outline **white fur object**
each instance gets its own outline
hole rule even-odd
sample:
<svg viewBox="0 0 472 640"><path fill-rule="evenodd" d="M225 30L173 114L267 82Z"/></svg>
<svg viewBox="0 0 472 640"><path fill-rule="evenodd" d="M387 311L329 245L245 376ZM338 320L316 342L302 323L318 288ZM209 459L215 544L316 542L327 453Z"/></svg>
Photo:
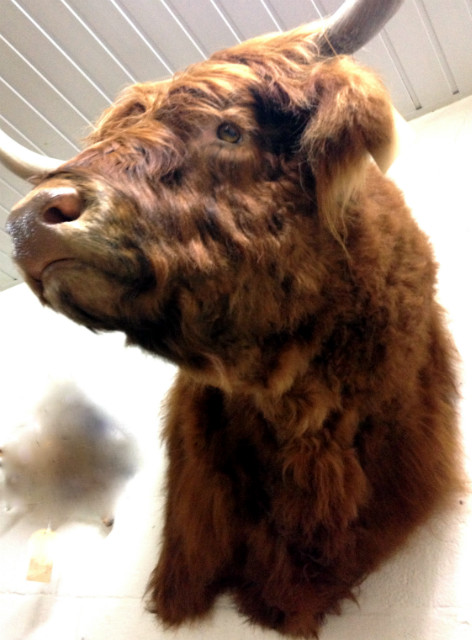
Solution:
<svg viewBox="0 0 472 640"><path fill-rule="evenodd" d="M6 506L39 511L54 526L71 517L90 518L100 517L106 525L112 525L114 503L124 484L137 470L137 449L134 440L108 415L73 384L68 382L54 385L39 403L28 421L14 431L13 436L2 448L1 463L4 476Z"/></svg>

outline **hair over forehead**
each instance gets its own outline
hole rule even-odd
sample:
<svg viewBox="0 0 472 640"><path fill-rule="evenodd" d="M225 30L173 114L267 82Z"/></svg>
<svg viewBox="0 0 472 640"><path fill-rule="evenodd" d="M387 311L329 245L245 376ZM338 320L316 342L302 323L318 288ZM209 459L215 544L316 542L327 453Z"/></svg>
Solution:
<svg viewBox="0 0 472 640"><path fill-rule="evenodd" d="M316 34L322 31L318 23L312 23L286 33L268 34L215 53L208 60L191 65L186 69L163 81L139 83L125 89L118 97L114 104L105 111L97 122L93 131L87 139L87 143L93 143L116 131L117 127L122 130L144 119L149 115L155 118L159 113L182 109L186 111L200 111L207 108L224 109L237 101L243 107L251 92L263 87L269 92L277 86L277 96L281 95L280 87L288 85L283 92L285 102L301 101L307 73L325 59L319 53Z"/></svg>

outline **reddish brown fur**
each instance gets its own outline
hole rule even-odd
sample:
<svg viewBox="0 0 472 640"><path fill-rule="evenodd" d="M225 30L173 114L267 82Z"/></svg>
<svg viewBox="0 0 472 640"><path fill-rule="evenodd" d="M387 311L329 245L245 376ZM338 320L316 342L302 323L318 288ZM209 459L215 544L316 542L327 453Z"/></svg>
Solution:
<svg viewBox="0 0 472 640"><path fill-rule="evenodd" d="M181 370L169 398L165 436L169 457L166 517L161 555L149 585L150 608L169 626L205 615L220 592L230 590L241 612L251 620L290 635L314 636L327 613L340 611L341 599L354 597L352 590L445 500L458 483L453 350L434 296L436 268L429 243L413 220L397 188L368 160L368 152L379 161L388 150L393 130L390 102L377 78L348 59L317 60L312 35L302 28L286 35L256 40L221 53L167 82L134 86L102 116L86 150L36 188L75 185L83 205L79 220L48 227L29 219L31 234L26 240L12 222L20 264L42 301L93 328L122 330L136 343L179 364ZM229 122L242 133L234 144L218 138L219 125ZM51 251L68 258L39 273Z"/></svg>

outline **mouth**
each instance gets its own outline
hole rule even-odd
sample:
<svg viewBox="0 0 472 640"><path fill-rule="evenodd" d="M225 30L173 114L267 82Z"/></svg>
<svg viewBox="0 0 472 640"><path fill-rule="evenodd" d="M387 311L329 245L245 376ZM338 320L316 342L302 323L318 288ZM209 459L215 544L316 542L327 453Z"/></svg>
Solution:
<svg viewBox="0 0 472 640"><path fill-rule="evenodd" d="M24 271L26 281L33 290L36 295L40 298L42 302L46 302L45 295L45 289L49 281L57 275L57 273L70 266L74 266L78 261L73 258L65 257L52 260L35 273Z"/></svg>
<svg viewBox="0 0 472 640"><path fill-rule="evenodd" d="M46 279L52 275L58 270L61 270L65 267L67 267L77 263L76 259L69 257L65 257L63 258L59 258L52 261L47 264L43 268L40 275L39 280L43 282Z"/></svg>
<svg viewBox="0 0 472 640"><path fill-rule="evenodd" d="M112 292L113 286L110 279L104 272L76 257L64 257L50 260L36 274L26 273L26 281L35 294L43 304L90 328L106 328L101 318L108 315L109 310L113 308Z"/></svg>

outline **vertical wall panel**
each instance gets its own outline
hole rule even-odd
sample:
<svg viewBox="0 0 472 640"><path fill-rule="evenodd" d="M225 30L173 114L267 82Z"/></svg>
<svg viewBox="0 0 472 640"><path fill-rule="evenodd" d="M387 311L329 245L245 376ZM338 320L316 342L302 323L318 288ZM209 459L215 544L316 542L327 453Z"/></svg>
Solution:
<svg viewBox="0 0 472 640"><path fill-rule="evenodd" d="M122 3L125 11L121 12L121 5L107 0L102 0L94 2L79 0L69 0L70 5L91 27L96 35L128 71L136 81L155 80L169 76L170 71L159 58L159 53L141 32L138 25L128 18L127 7L133 7L134 2L128 0ZM113 93L114 95L130 81L118 81L115 77L114 82L116 89ZM143 14L142 19L151 25L155 19L153 15Z"/></svg>
<svg viewBox="0 0 472 640"><path fill-rule="evenodd" d="M120 0L120 6L124 9L143 35L163 54L170 69L175 72L184 68L195 61L206 58L204 54L199 50L195 42L188 37L172 13L168 4L153 0L136 0L132 2ZM152 79L156 77L155 73L147 79ZM141 78L144 74L144 69L140 73ZM139 58L135 64L139 66Z"/></svg>
<svg viewBox="0 0 472 640"><path fill-rule="evenodd" d="M288 29L293 28L305 23L319 19L321 13L317 10L317 6L313 0L299 0L298 2L290 3L285 0L271 0L271 4L276 9L277 13L281 20L283 28Z"/></svg>
<svg viewBox="0 0 472 640"><path fill-rule="evenodd" d="M258 0L244 0L236 2L233 0L220 0L220 4L236 28L239 36L241 40L247 39L262 34L276 31L276 26L262 3Z"/></svg>

